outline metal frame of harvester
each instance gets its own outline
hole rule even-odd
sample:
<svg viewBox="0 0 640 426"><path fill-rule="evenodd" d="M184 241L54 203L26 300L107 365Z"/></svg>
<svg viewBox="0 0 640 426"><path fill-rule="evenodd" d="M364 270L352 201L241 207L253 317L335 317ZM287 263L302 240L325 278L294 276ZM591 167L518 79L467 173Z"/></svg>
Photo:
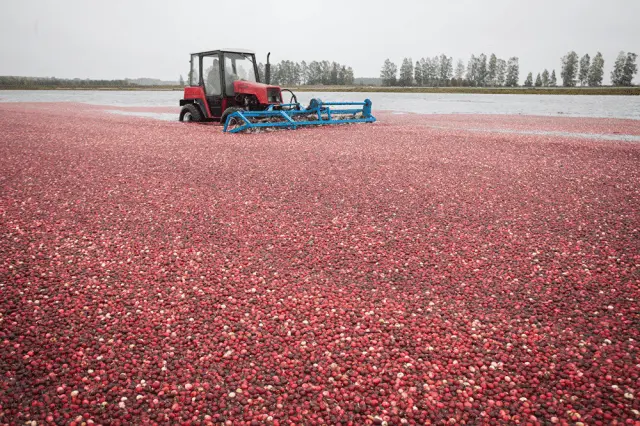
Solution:
<svg viewBox="0 0 640 426"><path fill-rule="evenodd" d="M278 110L271 106L262 111L237 111L230 114L224 125L224 132L235 133L253 129L276 127L295 129L302 126L311 126L354 123L368 123L377 121L371 114L371 102L368 98L363 102L330 102L324 103L318 99L312 99L309 106L304 108L298 103L280 104ZM331 109L332 106L359 106L362 108L338 109ZM251 121L256 119L261 121Z"/></svg>

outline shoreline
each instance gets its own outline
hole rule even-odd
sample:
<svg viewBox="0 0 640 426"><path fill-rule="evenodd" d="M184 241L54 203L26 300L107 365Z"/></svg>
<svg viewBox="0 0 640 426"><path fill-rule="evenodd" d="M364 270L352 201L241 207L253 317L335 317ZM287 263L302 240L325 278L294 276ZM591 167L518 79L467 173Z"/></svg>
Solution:
<svg viewBox="0 0 640 426"><path fill-rule="evenodd" d="M299 86L291 89L302 92L353 92L408 93L454 94L496 94L503 95L507 94L546 95L599 95L640 96L640 87L636 86L630 87L579 87L567 88L563 87L545 88L530 88L518 87L514 88L496 87L397 87L360 86Z"/></svg>
<svg viewBox="0 0 640 426"><path fill-rule="evenodd" d="M182 91L183 87L165 86L133 87L127 87L123 86L119 87L51 87L47 86L43 87L4 87L0 86L0 91L36 91L40 90L45 91Z"/></svg>
<svg viewBox="0 0 640 426"><path fill-rule="evenodd" d="M583 96L587 95L614 96L640 96L640 86L626 87L580 87L528 88L520 87L514 88L492 87L481 88L471 87L392 87L370 86L296 86L290 87L282 86L298 92L326 92L383 93L416 93L439 94L494 94L503 95L507 94L530 95L578 95ZM69 87L0 87L1 91L26 90L33 91L37 90L60 91L183 91L181 86L116 87L83 87L79 88Z"/></svg>

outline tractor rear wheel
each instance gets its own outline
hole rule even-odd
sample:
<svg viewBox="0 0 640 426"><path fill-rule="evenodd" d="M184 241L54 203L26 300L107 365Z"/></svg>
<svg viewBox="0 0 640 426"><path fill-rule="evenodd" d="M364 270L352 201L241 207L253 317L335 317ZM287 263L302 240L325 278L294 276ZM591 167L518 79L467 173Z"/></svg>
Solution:
<svg viewBox="0 0 640 426"><path fill-rule="evenodd" d="M186 104L182 109L180 115L180 122L198 122L202 121L202 114L200 110L196 105L192 104Z"/></svg>
<svg viewBox="0 0 640 426"><path fill-rule="evenodd" d="M241 108L235 107L228 107L230 108L226 108L222 115L220 120L220 124L224 125L226 122L229 115L235 112L240 111L245 111Z"/></svg>

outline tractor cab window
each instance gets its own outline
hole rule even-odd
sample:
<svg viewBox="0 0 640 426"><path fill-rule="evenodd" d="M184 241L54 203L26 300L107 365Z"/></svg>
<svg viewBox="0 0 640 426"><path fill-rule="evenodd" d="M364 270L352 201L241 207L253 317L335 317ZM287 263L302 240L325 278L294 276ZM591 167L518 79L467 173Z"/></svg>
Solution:
<svg viewBox="0 0 640 426"><path fill-rule="evenodd" d="M257 80L255 73L254 61L253 56L249 54L233 53L224 53L225 60L224 65L226 95L234 95L233 82L238 80L256 82Z"/></svg>
<svg viewBox="0 0 640 426"><path fill-rule="evenodd" d="M205 91L208 96L222 95L220 72L220 65L218 55L214 55L212 56L206 56L202 58L203 62L202 66Z"/></svg>
<svg viewBox="0 0 640 426"><path fill-rule="evenodd" d="M197 55L192 55L191 60L191 68L189 74L189 85L192 86L197 86L200 84L199 65L200 65L199 60L199 56Z"/></svg>

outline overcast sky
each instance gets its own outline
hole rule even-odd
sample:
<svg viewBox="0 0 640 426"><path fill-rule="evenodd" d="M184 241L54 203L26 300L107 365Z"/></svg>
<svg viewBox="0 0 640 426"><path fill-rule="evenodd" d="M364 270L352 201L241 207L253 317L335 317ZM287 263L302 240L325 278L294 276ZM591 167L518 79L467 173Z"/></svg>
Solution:
<svg viewBox="0 0 640 426"><path fill-rule="evenodd" d="M330 60L352 66L357 77L378 77L382 63L387 57L399 65L405 56L414 60L443 53L466 62L471 54L494 53L503 58L519 56L521 81L531 72L556 69L559 81L560 59L570 49L581 55L601 51L605 59L605 83L608 83L612 64L620 50L640 53L640 0L538 0L525 2L513 0L367 1L284 1L266 0L222 1L116 0L102 1L80 0L0 0L2 7L0 18L0 75L46 76L104 79L147 77L175 80L188 74L188 53L225 47L239 47L254 50L261 62L270 50L272 62L283 60Z"/></svg>

